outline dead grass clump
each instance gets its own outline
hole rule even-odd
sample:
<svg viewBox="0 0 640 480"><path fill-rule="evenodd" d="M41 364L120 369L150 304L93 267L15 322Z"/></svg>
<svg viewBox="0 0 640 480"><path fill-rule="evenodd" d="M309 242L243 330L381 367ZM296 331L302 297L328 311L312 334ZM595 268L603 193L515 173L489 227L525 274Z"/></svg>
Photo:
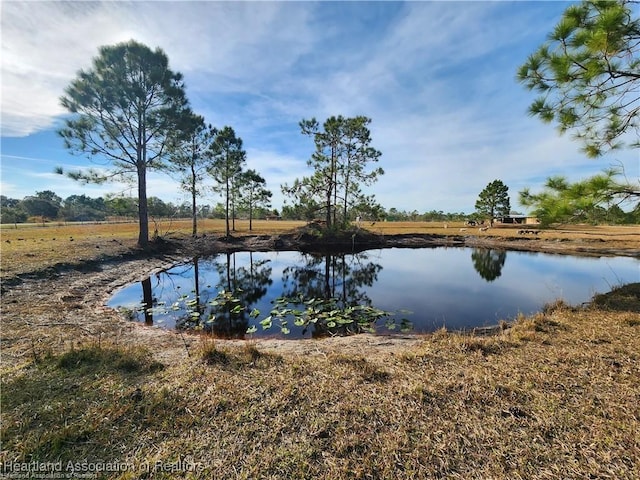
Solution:
<svg viewBox="0 0 640 480"><path fill-rule="evenodd" d="M229 354L224 351L214 347L215 348L209 348L202 352L202 357L205 362L210 365L227 365L231 364L231 359Z"/></svg>
<svg viewBox="0 0 640 480"><path fill-rule="evenodd" d="M542 312L528 317L520 315L517 319L505 333L510 338L518 342L540 341L547 344L551 341L556 334L562 331L566 331L569 327L567 323L559 320L570 314L579 311L561 302L556 302L549 307L545 307Z"/></svg>
<svg viewBox="0 0 640 480"><path fill-rule="evenodd" d="M341 369L347 368L352 372L360 376L363 381L372 383L388 381L391 377L391 373L382 368L375 363L370 361L363 357L358 355L338 353L332 353L328 359L330 363L336 365Z"/></svg>
<svg viewBox="0 0 640 480"><path fill-rule="evenodd" d="M625 320L626 324L630 326L640 326L640 317L630 317Z"/></svg>
<svg viewBox="0 0 640 480"><path fill-rule="evenodd" d="M359 372L363 380L363 381L371 383L383 383L389 381L391 377L391 373L374 365L367 363L363 369Z"/></svg>
<svg viewBox="0 0 640 480"><path fill-rule="evenodd" d="M361 370L369 367L370 365L366 358L360 355L342 353L340 352L332 352L328 358L329 362L338 366L341 368L347 367L351 367L355 370Z"/></svg>
<svg viewBox="0 0 640 480"><path fill-rule="evenodd" d="M555 312L570 310L573 310L574 308L562 299L556 299L555 301L546 303L542 309L542 313L546 315L551 315Z"/></svg>
<svg viewBox="0 0 640 480"><path fill-rule="evenodd" d="M464 355L479 354L483 356L498 355L515 346L510 335L510 328L503 329L501 327L492 330L491 334L484 331L480 334L477 334L472 331L468 332L449 332L445 329L441 329L426 337L423 343L423 351L418 355L410 352L402 356L409 362L424 362L427 358L430 361L437 361L438 356L448 357L453 351Z"/></svg>
<svg viewBox="0 0 640 480"><path fill-rule="evenodd" d="M162 369L164 365L155 361L148 350L140 347L124 347L114 346L106 347L95 345L91 345L78 348L74 348L56 357L56 367L66 370L81 370L86 373L90 372L96 374L102 372L117 372L129 374L152 372Z"/></svg>
<svg viewBox="0 0 640 480"><path fill-rule="evenodd" d="M206 364L233 368L254 367L267 367L282 362L282 357L278 354L263 352L258 349L253 343L248 342L236 347L228 347L220 348L217 344L215 339L211 337L205 337L202 341L199 350L199 355Z"/></svg>
<svg viewBox="0 0 640 480"><path fill-rule="evenodd" d="M501 353L506 345L505 340L501 338L491 337L482 337L468 336L460 340L460 348L465 352L479 352L483 355L495 355Z"/></svg>

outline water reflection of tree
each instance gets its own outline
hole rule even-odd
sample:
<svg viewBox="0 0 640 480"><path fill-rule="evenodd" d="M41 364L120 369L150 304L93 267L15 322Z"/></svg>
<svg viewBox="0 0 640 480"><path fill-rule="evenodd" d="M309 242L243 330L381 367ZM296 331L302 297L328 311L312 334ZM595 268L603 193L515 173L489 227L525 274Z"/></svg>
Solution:
<svg viewBox="0 0 640 480"><path fill-rule="evenodd" d="M145 325L153 325L155 312L165 316L169 311L173 312L173 318L176 327L183 328L193 320L192 312L197 312L198 315L204 312L207 296L203 296L199 284L199 259L195 257L192 262L177 266L170 270L157 273L152 277L151 276L142 281ZM191 295L184 293L179 298L195 300L194 304L182 311L174 312L172 308L167 309L165 301L170 298L172 302L176 295L181 292L181 287L175 282L175 278L194 278L194 285ZM156 282L151 284L154 277ZM182 303L177 300L177 304Z"/></svg>
<svg viewBox="0 0 640 480"><path fill-rule="evenodd" d="M142 313L143 313L145 325L152 326L154 323L154 311L159 307L160 303L159 299L162 295L161 291L159 292L160 287L164 285L163 277L163 273L156 273L153 277L151 276L141 281L143 297L142 303L143 307ZM155 287L152 283L152 278L155 278Z"/></svg>
<svg viewBox="0 0 640 480"><path fill-rule="evenodd" d="M272 283L271 276L272 268L266 264L271 261L267 259L256 261L252 258L254 254L250 253L248 266L236 267L236 253L229 253L210 259L193 258L192 262L155 275L155 286L150 276L141 282L143 295L145 325L153 325L154 313L158 308L161 313L172 315L176 329L193 329L200 328L226 338L242 338L247 330L250 310L267 292L267 286ZM206 271L216 270L221 282L214 286L208 285L202 286L200 275L201 266ZM192 278L194 286L190 293L184 292L175 281L176 278ZM180 307L176 310L159 302L158 298L174 298L181 293L175 303ZM220 294L221 290L231 293L232 301L225 300ZM243 309L234 309L239 304Z"/></svg>
<svg viewBox="0 0 640 480"><path fill-rule="evenodd" d="M152 309L156 302L154 302L152 285L151 282L151 276L141 281L143 293L144 317L146 325L153 325L153 316Z"/></svg>
<svg viewBox="0 0 640 480"><path fill-rule="evenodd" d="M471 256L474 267L481 277L488 282L491 282L501 276L502 269L506 260L506 251L502 250L482 249L473 249Z"/></svg>
<svg viewBox="0 0 640 480"><path fill-rule="evenodd" d="M350 306L361 305L371 306L372 302L362 287L371 287L377 279L382 266L369 260L369 255L365 252L355 254L302 254L302 264L285 268L283 272L283 296L289 298L318 299L331 300L335 301L338 308L343 309ZM312 336L325 336L330 332L324 325L315 324Z"/></svg>
<svg viewBox="0 0 640 480"><path fill-rule="evenodd" d="M249 325L249 313L253 307L268 291L268 286L273 282L271 278L272 269L268 264L270 259L254 260L253 253L249 252L249 262L247 266L236 267L236 253L227 253L216 258L213 264L219 275L221 282L216 287L232 294L234 301L219 301L217 305L209 305L205 317L213 319L209 322L204 324L205 328L218 336L226 338L243 338ZM234 309L239 305L242 309Z"/></svg>

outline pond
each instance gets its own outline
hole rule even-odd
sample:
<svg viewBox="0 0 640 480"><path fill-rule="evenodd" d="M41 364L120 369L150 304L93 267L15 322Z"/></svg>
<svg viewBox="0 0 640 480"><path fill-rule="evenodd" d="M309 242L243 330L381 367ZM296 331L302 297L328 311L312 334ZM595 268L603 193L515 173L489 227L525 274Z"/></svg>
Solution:
<svg viewBox="0 0 640 480"><path fill-rule="evenodd" d="M444 327L453 330L491 326L522 314L528 315L541 310L545 304L561 299L572 305L588 302L595 293L603 293L618 285L640 281L640 260L629 257L582 257L474 248L439 248L371 250L355 254L313 254L297 252L240 252L193 259L117 291L110 300L108 306L121 309L134 320L168 328L203 329L225 338L242 338L286 335L286 338L299 338L366 330L382 333L404 332L425 333Z"/></svg>

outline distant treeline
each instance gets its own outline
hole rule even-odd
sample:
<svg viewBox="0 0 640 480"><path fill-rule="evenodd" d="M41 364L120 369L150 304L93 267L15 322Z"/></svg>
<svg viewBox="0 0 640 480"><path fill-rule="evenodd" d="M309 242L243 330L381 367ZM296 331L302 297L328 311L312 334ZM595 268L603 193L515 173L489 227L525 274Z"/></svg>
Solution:
<svg viewBox="0 0 640 480"><path fill-rule="evenodd" d="M17 199L0 196L0 214L2 224L50 221L104 221L111 218L120 218L137 219L138 213L137 198L109 195L104 197L92 198L85 195L73 195L63 199L51 191L43 191L21 199ZM463 212L457 213L449 213L433 210L422 214L415 210L410 212L393 208L386 210L381 207L375 214L362 216L363 221L466 221L473 216ZM187 218L191 216L191 207L189 202L178 204L164 201L156 197L148 197L149 217L162 218ZM287 220L311 220L318 214L308 209L285 205L280 213L278 210L260 209L254 213L254 218L279 218ZM200 205L198 215L202 218L225 218L225 210L222 202L214 205ZM248 213L239 208L235 213L236 218L244 218Z"/></svg>
<svg viewBox="0 0 640 480"><path fill-rule="evenodd" d="M10 198L4 195L0 196L0 214L2 224L49 221L104 221L110 218L122 218L137 219L138 211L137 198L109 195L104 197L94 198L84 195L73 195L64 199L50 191L43 191L20 199ZM392 207L387 212L383 209L370 218L364 218L363 220L375 221L384 219L390 221L464 221L470 217L464 213L446 213L436 210L424 213L400 211ZM187 218L191 216L191 207L189 202L178 204L164 201L156 197L148 197L149 217L164 218ZM280 218L290 220L311 220L315 216L307 210L286 205L280 214L277 210L259 209L255 218ZM198 215L202 218L225 218L225 212L223 203L212 205L200 205ZM236 212L236 218L244 218L248 213L239 208Z"/></svg>
<svg viewBox="0 0 640 480"><path fill-rule="evenodd" d="M85 195L73 195L63 199L51 191L43 191L21 199L15 199L0 195L0 206L1 224L50 221L103 221L114 217L118 218L137 219L138 214L137 198L108 195L104 197L92 198ZM156 197L148 197L148 210L150 218L188 218L192 215L190 202L186 202L179 204L164 201ZM219 203L215 206L205 205L200 205L198 215L202 218L225 218L224 204ZM254 209L254 217L261 218L273 215L274 211L263 209L258 209L257 215ZM246 213L240 209L236 212L236 218L242 218Z"/></svg>
<svg viewBox="0 0 640 480"><path fill-rule="evenodd" d="M51 191L43 191L21 199L15 199L0 195L0 222L4 224L32 222L57 221L103 221L114 218L135 220L138 216L137 198L112 195L96 198L92 198L85 195L73 195L63 199ZM362 221L426 221L459 222L477 219L477 214L460 212L454 213L433 210L421 213L416 210L408 211L391 208L387 210L381 207L377 210L368 214L358 213ZM576 218L576 223L629 224L640 224L640 209L624 213L617 205L613 207L592 212L590 218ZM186 201L180 204L164 201L156 197L150 197L148 201L149 205L149 216L153 218L191 218L191 205ZM317 216L317 211L299 206L291 206L285 205L282 210L259 208L253 212L254 217L259 219L312 220ZM223 202L212 205L202 205L198 207L198 216L202 218L225 219L225 210ZM248 217L248 213L239 207L235 213L235 218L241 219Z"/></svg>

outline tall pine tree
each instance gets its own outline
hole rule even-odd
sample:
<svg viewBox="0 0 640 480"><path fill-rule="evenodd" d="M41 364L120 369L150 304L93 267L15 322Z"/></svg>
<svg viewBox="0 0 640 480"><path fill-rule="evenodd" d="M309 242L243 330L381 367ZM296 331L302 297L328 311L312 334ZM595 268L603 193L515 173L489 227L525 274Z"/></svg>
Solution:
<svg viewBox="0 0 640 480"><path fill-rule="evenodd" d="M149 169L162 167L171 133L178 127L178 121L187 103L181 74L172 72L168 65L168 58L160 48L153 51L143 44L132 40L112 46L101 47L90 70L79 72L76 79L67 87L60 103L74 116L65 121L66 125L60 132L66 147L75 153L101 157L111 163L115 170L106 175L94 170L68 174L79 181L99 183L134 173L137 179L139 228L138 246L147 247L149 234L146 175Z"/></svg>
<svg viewBox="0 0 640 480"><path fill-rule="evenodd" d="M501 180L495 180L486 186L480 193L475 205L475 209L480 216L489 217L491 225L493 225L494 217L508 215L510 211L510 199L508 193L508 188Z"/></svg>

